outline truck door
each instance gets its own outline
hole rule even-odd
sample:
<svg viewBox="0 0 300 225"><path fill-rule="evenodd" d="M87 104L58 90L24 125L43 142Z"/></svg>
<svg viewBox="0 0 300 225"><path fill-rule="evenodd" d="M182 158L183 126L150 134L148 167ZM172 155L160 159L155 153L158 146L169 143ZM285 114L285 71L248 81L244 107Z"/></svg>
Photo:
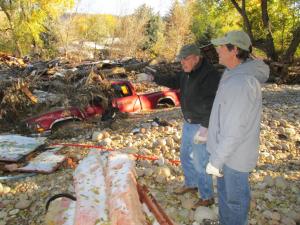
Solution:
<svg viewBox="0 0 300 225"><path fill-rule="evenodd" d="M140 101L138 95L133 95L131 88L125 83L121 83L123 84L113 84L112 87L114 88L116 97L113 100L114 105L121 111L119 112L134 112L139 111L141 110L141 106Z"/></svg>

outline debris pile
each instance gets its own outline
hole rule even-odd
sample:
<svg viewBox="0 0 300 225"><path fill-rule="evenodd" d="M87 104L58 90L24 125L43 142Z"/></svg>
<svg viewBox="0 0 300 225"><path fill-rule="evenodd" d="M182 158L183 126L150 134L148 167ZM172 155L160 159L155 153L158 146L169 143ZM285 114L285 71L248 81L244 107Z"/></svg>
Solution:
<svg viewBox="0 0 300 225"><path fill-rule="evenodd" d="M108 60L93 62L89 61L78 64L71 63L60 58L53 60L32 62L28 59L24 60L2 54L0 57L0 123L3 124L1 131L7 131L13 128L24 128L22 121L27 118L45 113L52 110L74 106L79 108L83 108L89 105L100 105L105 110L110 107L111 101L114 95L110 80L124 80L135 81L135 75L143 70L149 63L132 59L120 61L108 61ZM180 64L176 64L170 65L165 63L154 65L153 68L162 74L171 75L180 70ZM156 84L141 84L135 83L138 92L144 91L161 90Z"/></svg>

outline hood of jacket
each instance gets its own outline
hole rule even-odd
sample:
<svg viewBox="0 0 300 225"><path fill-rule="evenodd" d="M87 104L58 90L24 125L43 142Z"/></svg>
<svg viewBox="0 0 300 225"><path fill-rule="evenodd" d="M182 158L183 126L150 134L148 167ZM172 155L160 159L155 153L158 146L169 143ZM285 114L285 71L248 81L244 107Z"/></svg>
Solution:
<svg viewBox="0 0 300 225"><path fill-rule="evenodd" d="M229 76L234 76L234 74L238 74L241 73L248 76L252 76L256 78L260 83L264 83L268 80L270 71L269 66L262 61L263 60L253 59L248 59L248 60L231 70L227 69L224 74L226 76L228 71L232 72L230 73L231 75Z"/></svg>

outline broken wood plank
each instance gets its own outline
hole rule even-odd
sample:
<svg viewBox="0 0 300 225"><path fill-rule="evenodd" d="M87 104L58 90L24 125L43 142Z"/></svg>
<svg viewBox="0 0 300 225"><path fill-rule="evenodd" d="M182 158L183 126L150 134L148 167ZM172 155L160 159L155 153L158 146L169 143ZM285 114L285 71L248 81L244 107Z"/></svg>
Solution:
<svg viewBox="0 0 300 225"><path fill-rule="evenodd" d="M21 89L24 94L35 104L38 103L38 98L32 94L32 93L28 88L27 86L22 86Z"/></svg>

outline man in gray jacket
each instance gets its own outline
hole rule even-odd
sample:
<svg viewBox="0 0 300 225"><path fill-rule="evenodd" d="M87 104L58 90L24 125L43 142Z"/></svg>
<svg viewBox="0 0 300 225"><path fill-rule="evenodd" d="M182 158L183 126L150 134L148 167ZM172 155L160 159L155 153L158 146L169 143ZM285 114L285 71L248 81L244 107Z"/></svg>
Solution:
<svg viewBox="0 0 300 225"><path fill-rule="evenodd" d="M258 157L259 138L262 107L261 83L267 81L269 74L269 68L263 61L250 59L251 47L251 42L249 37L244 31L231 31L221 38L212 40L212 43L216 46L219 57L219 63L227 67L220 82L213 106L209 123L207 148L210 155L209 162L206 168L207 173L217 176L217 186L219 202L219 211L220 223L223 225L244 225L248 224L248 215L250 202L249 173L256 165Z"/></svg>

